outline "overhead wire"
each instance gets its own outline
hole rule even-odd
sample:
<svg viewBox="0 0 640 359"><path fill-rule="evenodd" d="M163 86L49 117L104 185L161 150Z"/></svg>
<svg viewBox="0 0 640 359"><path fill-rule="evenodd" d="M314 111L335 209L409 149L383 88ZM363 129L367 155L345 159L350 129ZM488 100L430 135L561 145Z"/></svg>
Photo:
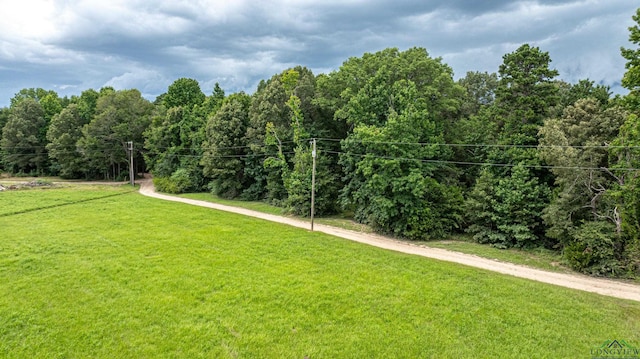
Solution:
<svg viewBox="0 0 640 359"><path fill-rule="evenodd" d="M533 149L544 148L602 149L627 149L631 150L640 149L640 146L617 146L605 144L601 145L527 145L505 144L466 144L444 143L416 142L377 141L349 140L353 143L363 145L422 146L460 147L465 148L514 148ZM513 167L520 165L528 168L545 169L590 170L603 170L603 168L579 166L537 165L505 163L461 161L440 159L409 158L393 156L376 155L371 153L366 154L354 153L318 148L318 152L343 156L371 157L390 160L413 161L428 163L436 163L453 165L470 166ZM279 153L258 153L254 152L243 154L207 155L211 158L240 158L275 157ZM219 151L248 149L257 150L271 148L275 145L246 145L241 146L215 147ZM46 146L20 146L14 147L0 146L0 150L27 150L46 149ZM169 153L168 156L179 158L204 158L204 154L178 153ZM329 138L315 138L319 142L328 142L339 143L345 139ZM60 155L76 155L78 151L71 150L55 152ZM136 148L135 151L140 154L149 154L150 150L143 148ZM636 168L614 168L619 171L636 171L640 169ZM184 148L179 151L188 152L202 148ZM291 145L295 141L284 141L280 144ZM295 154L291 150L284 153L284 155ZM159 147L156 149L169 149L172 147ZM31 153L22 153L26 156ZM310 138L302 141L312 140Z"/></svg>

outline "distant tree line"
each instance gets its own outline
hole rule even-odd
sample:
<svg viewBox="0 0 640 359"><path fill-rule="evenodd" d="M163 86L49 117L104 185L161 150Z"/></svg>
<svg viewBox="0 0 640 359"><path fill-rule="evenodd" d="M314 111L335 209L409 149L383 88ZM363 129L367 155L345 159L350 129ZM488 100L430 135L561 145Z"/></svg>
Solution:
<svg viewBox="0 0 640 359"><path fill-rule="evenodd" d="M264 201L281 206L298 215L309 215L312 168L311 138L318 142L315 214L323 215L346 211L379 232L413 240L437 238L460 232L470 233L476 241L502 248L551 248L562 252L567 262L576 270L594 275L637 276L640 270L640 48L621 49L628 66L621 84L630 91L629 95L612 97L609 88L586 79L573 84L558 80L548 53L526 44L505 55L497 73L471 72L454 82L452 69L439 58L431 58L425 49L414 48L403 51L392 48L346 60L337 71L318 75L299 65L260 82L254 94L237 93L228 95L216 84L211 95L205 95L195 79L180 78L152 103L144 99L138 90L90 89L78 96L61 98L53 91L26 88L13 97L9 108L0 109L0 157L3 171L21 175L58 175L66 178L123 179L129 174L126 143L134 140L136 172L150 171L159 190L171 193L209 191L221 197ZM639 25L630 28L630 42L640 45ZM640 24L640 8L633 19Z"/></svg>

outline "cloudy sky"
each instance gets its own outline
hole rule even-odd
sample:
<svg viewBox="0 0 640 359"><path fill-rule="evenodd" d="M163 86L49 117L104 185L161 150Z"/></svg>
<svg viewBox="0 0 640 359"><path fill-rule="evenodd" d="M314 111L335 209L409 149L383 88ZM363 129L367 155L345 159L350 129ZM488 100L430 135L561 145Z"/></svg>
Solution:
<svg viewBox="0 0 640 359"><path fill-rule="evenodd" d="M634 0L410 0L111 0L0 0L0 107L8 105L10 98L22 88L37 87L56 90L60 95L75 95L86 89L112 86L118 89L137 88L150 100L163 93L174 80L184 76L198 80L204 92L210 94L216 81L229 93L243 90L252 94L258 82L295 65L307 66L317 74L336 70L346 58L393 47L403 50L415 46L426 48L432 57L440 57L453 68L457 79L469 71L497 71L504 55L527 43L548 51L562 79L571 82L586 78L611 86L617 93L626 93L618 86L625 67L618 48L633 46L628 41L628 27L634 24L631 17L640 5Z"/></svg>

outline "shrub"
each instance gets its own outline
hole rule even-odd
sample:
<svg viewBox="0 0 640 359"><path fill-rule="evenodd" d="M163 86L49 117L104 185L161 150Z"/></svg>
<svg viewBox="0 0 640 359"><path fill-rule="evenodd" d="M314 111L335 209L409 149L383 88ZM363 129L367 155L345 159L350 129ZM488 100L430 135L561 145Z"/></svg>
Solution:
<svg viewBox="0 0 640 359"><path fill-rule="evenodd" d="M154 185L158 191L162 192L176 194L174 193L179 193L179 190L177 184L169 177L155 177L153 180Z"/></svg>
<svg viewBox="0 0 640 359"><path fill-rule="evenodd" d="M616 248L619 244L619 239L615 232L615 227L612 223L600 221L598 222L588 222L583 224L571 233L572 237L571 241L564 249L564 256L570 266L574 269L584 273L593 275L614 276L620 274L623 270L623 266L616 254L618 252Z"/></svg>

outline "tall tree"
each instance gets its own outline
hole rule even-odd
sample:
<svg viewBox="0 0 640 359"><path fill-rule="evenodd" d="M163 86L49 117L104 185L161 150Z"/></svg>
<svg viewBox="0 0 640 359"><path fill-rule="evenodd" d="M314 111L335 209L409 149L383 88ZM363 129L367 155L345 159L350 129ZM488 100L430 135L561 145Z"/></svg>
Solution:
<svg viewBox="0 0 640 359"><path fill-rule="evenodd" d="M80 151L87 161L88 171L91 177L110 179L122 178L128 174L129 164L127 160L127 142L132 141L140 147L144 142L143 134L149 125L153 109L153 105L142 97L138 90L110 91L106 90L97 101L96 114L93 120L83 127L83 137L79 140L78 145ZM143 156L136 152L135 163L144 163Z"/></svg>
<svg viewBox="0 0 640 359"><path fill-rule="evenodd" d="M494 106L486 110L498 131L495 143L487 143L490 147L486 152L487 156L486 161L493 164L480 174L476 186L468 198L470 231L478 241L489 243L502 247L529 247L541 244L544 237L544 229L540 212L547 204L549 200L551 176L543 167L535 147L538 145L538 131L549 111L558 101L558 88L551 82L558 72L549 68L551 60L548 53L525 44L512 53L503 56L503 63L499 69L500 80L497 88ZM518 199L527 198L527 211L513 211L505 214L503 202L516 203ZM488 204L489 208L485 208L487 215L479 216L473 213L479 202L483 208ZM513 190L520 193L508 193ZM492 186L495 190L487 191ZM517 227L510 227L509 222Z"/></svg>
<svg viewBox="0 0 640 359"><path fill-rule="evenodd" d="M45 147L46 143L45 133L47 124L44 111L40 103L31 98L27 98L17 102L16 105L12 106L9 118L3 129L0 144L5 169L14 173L21 173L44 174L48 169L48 160Z"/></svg>
<svg viewBox="0 0 640 359"><path fill-rule="evenodd" d="M92 89L89 89L82 92L80 96L76 101L78 108L78 113L81 118L87 123L91 121L94 117L97 105L98 98L100 97L100 93Z"/></svg>
<svg viewBox="0 0 640 359"><path fill-rule="evenodd" d="M49 155L52 161L52 167L64 178L79 178L86 175L85 161L77 149L77 143L82 137L82 127L90 122L82 117L79 105L72 104L53 117L47 132L47 139L49 142L46 147Z"/></svg>
<svg viewBox="0 0 640 359"><path fill-rule="evenodd" d="M49 95L50 95L56 98L59 97L55 91L42 89L43 88L26 88L21 90L13 96L10 101L11 107L18 105L18 103L26 99L31 99L39 102Z"/></svg>
<svg viewBox="0 0 640 359"><path fill-rule="evenodd" d="M290 155L294 150L294 127L292 127L292 108L287 104L291 99L292 93L301 101L298 105L303 118L308 119L305 123L305 130L309 130L307 125L313 123L313 111L314 83L315 79L311 71L302 67L296 67L275 75L268 81L262 84L253 97L250 109L250 122L247 131L247 140L251 150L251 156L247 158L246 174L255 179L254 185L247 189L247 198L265 198L271 203L283 205L288 195L284 181L292 164ZM297 74L292 77L293 72Z"/></svg>
<svg viewBox="0 0 640 359"><path fill-rule="evenodd" d="M557 188L557 196L547 209L544 218L549 227L548 234L562 242L571 238L571 231L585 221L593 221L613 219L612 213L613 209L607 202L606 192L610 189L614 179L609 173L610 169L608 147L615 138L627 115L621 108L616 107L605 109L596 98L579 99L574 105L568 107L561 118L546 120L540 131L541 138L539 151L542 158L551 166Z"/></svg>
<svg viewBox="0 0 640 359"><path fill-rule="evenodd" d="M461 106L461 116L464 118L477 114L481 108L492 104L495 99L495 94L498 84L498 77L496 73L478 72L467 72L466 76L458 80L458 84L462 86L466 91Z"/></svg>
<svg viewBox="0 0 640 359"><path fill-rule="evenodd" d="M637 114L640 113L640 47L632 48L623 48L621 50L622 55L627 61L625 67L626 67L626 71L622 79L622 86L630 90L630 92L626 98L628 104L633 112ZM640 46L640 8L638 8L632 17L636 25L629 27L629 41L637 46Z"/></svg>
<svg viewBox="0 0 640 359"><path fill-rule="evenodd" d="M149 169L154 175L154 180L158 189L173 192L198 191L203 190L206 183L200 161L204 152L203 148L205 139L205 125L209 117L214 115L221 105L224 98L224 91L216 84L213 94L200 102L201 96L197 95L195 100L189 98L185 93L199 93L199 86L195 80L181 79L173 83L161 102L173 107L157 106L158 111L145 135L145 157ZM173 101L183 97L182 101Z"/></svg>
<svg viewBox="0 0 640 359"><path fill-rule="evenodd" d="M351 75L342 77L346 79L357 77L357 82L346 80L348 86L342 94L350 93L350 99L336 113L336 117L344 118L354 129L342 143L341 162L344 168L346 184L341 196L344 207L353 209L357 220L371 225L379 231L413 239L420 239L447 233L458 226L460 218L461 199L460 192L451 180L452 168L444 163L452 155L448 147L439 145L444 142L444 133L449 121L458 110L463 90L453 82L451 69L438 59L430 58L426 50L415 48L402 52L392 48L373 54L367 54L361 59L350 59L339 69Z"/></svg>
<svg viewBox="0 0 640 359"><path fill-rule="evenodd" d="M181 78L172 83L169 87L167 92L163 99L164 105L168 108L183 106L191 109L196 105L202 104L205 100L206 96L201 90L199 83L195 79Z"/></svg>
<svg viewBox="0 0 640 359"><path fill-rule="evenodd" d="M240 196L243 190L248 187L249 178L245 178L244 165L244 158L248 151L245 135L249 120L249 109L251 97L243 93L238 93L230 96L225 100L221 108L208 121L206 127L206 140L204 144L204 153L201 162L204 168L204 175L212 179L210 186L213 193L225 198L234 198Z"/></svg>
<svg viewBox="0 0 640 359"><path fill-rule="evenodd" d="M601 275L609 273L620 266L615 253L606 248L619 247L622 239L620 235L621 227L619 212L611 190L618 186L609 157L609 149L627 115L620 107L608 107L595 98L580 99L573 105L566 108L562 117L554 119L548 119L540 130L540 153L545 162L553 166L556 189L554 198L544 211L543 217L548 228L547 235L558 241L569 264L578 270Z"/></svg>

